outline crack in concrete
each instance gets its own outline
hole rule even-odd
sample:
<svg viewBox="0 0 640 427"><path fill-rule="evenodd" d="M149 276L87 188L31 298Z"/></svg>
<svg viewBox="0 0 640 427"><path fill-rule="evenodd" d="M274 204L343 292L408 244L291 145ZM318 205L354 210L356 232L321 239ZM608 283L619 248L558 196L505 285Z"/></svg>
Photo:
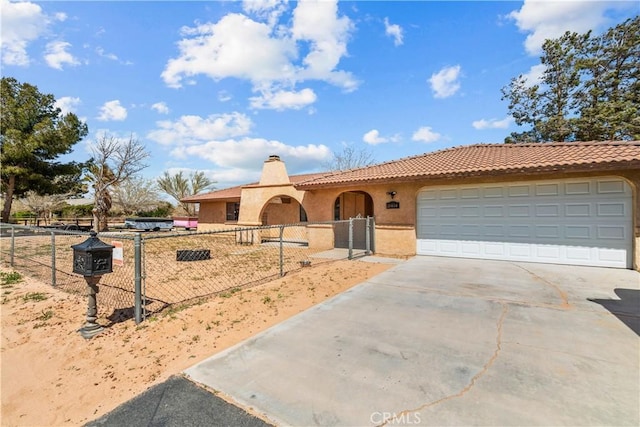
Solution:
<svg viewBox="0 0 640 427"><path fill-rule="evenodd" d="M478 373L475 374L464 388L457 393L443 397L434 401L426 403L414 409L409 409L393 414L393 416L387 418L377 427L383 427L395 419L401 419L411 413L414 413L450 400L456 398L461 397L471 390L480 378L485 375L498 356L502 348L502 330L505 319L509 309L508 304L500 303L502 307L501 313L496 323L496 327L497 331L496 336L496 346L492 355L489 359L483 366Z"/></svg>
<svg viewBox="0 0 640 427"><path fill-rule="evenodd" d="M560 305L561 309L568 309L572 307L568 301L568 297L566 293L557 285L549 281L529 270L521 265L517 264L512 264L525 271L539 281L540 281L546 285L551 287L555 289L562 301Z"/></svg>

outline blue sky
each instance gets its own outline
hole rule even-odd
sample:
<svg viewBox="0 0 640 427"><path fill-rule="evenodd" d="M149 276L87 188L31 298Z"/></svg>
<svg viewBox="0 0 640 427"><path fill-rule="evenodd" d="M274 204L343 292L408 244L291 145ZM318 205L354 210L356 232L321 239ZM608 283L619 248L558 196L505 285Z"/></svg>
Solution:
<svg viewBox="0 0 640 427"><path fill-rule="evenodd" d="M497 2L381 1L294 1L268 0L214 2L140 1L12 2L1 0L2 74L36 85L42 92L54 94L62 111L72 111L88 123L90 135L65 159L88 160L92 143L103 134L125 139L132 135L144 144L151 155L143 176L154 179L166 171L204 171L221 188L257 180L264 160L271 154L281 155L290 174L314 172L347 144L372 151L376 161L380 162L455 146L486 142L500 142L515 129L499 90L521 73L533 81L542 71L538 60L543 39L558 37L566 31L602 31L640 13L638 2L552 1Z"/></svg>

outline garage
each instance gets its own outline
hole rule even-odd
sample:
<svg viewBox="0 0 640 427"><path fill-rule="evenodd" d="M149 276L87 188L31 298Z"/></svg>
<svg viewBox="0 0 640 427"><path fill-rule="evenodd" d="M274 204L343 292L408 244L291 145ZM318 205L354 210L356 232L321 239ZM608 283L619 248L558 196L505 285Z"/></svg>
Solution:
<svg viewBox="0 0 640 427"><path fill-rule="evenodd" d="M417 197L417 254L467 258L474 258L624 268L632 268L632 190L625 180L615 177L598 177L581 179L534 181L528 182L430 187L420 190Z"/></svg>

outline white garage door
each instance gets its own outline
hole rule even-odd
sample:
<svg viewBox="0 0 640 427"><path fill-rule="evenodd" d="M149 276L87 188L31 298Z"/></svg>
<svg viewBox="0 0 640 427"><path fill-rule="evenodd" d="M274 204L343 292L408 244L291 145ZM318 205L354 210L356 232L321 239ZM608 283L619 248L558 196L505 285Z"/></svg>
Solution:
<svg viewBox="0 0 640 427"><path fill-rule="evenodd" d="M417 253L421 255L434 255L469 258L494 259L563 264L631 268L632 234L632 197L629 185L619 178L594 178L594 179L543 181L525 183L430 187L419 192L417 203Z"/></svg>

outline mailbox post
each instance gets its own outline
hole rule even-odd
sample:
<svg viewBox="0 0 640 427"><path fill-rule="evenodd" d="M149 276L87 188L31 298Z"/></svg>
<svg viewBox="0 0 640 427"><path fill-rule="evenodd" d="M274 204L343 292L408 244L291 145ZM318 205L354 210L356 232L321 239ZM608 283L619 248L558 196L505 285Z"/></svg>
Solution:
<svg viewBox="0 0 640 427"><path fill-rule="evenodd" d="M97 303L98 283L102 275L112 272L112 254L114 246L102 242L97 236L96 231L91 231L89 238L80 244L72 245L73 253L73 272L84 276L88 287L88 308L86 322L79 332L85 339L89 339L102 332L104 328L96 322L97 318Z"/></svg>

